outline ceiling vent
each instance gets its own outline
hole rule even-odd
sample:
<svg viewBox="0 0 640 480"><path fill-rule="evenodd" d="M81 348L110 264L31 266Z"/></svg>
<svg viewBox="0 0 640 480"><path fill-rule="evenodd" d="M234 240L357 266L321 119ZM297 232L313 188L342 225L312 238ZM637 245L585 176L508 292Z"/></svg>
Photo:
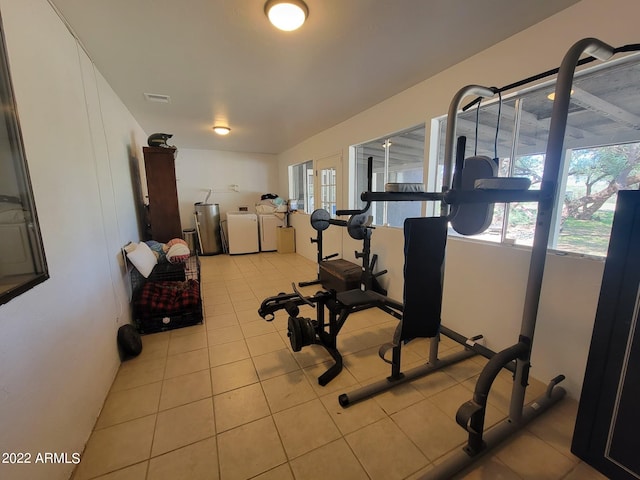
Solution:
<svg viewBox="0 0 640 480"><path fill-rule="evenodd" d="M170 97L167 95L148 93L144 93L144 96L146 100L150 102L161 103L170 103Z"/></svg>

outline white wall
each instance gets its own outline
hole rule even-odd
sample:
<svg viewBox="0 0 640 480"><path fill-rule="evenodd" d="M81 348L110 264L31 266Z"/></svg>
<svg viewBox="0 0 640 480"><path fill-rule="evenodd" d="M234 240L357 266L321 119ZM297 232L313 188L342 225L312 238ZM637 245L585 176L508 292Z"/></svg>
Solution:
<svg viewBox="0 0 640 480"><path fill-rule="evenodd" d="M311 242L311 239L317 239L317 232L310 226L310 215L302 212L297 212L289 216L289 223L295 229L296 241L296 252L314 261L317 259L317 244ZM340 254L336 258L341 258L343 250L343 228L335 226L331 226L323 232L323 257L336 253ZM360 244L357 248L361 248Z"/></svg>
<svg viewBox="0 0 640 480"><path fill-rule="evenodd" d="M347 160L350 146L425 122L446 113L451 99L457 90L466 84L505 85L558 66L568 48L581 38L596 37L615 46L638 42L637 26L640 4L635 0L584 0L558 14L486 50L343 122L308 139L278 156L280 185L287 185L287 167L304 159L317 159L339 150ZM528 265L527 250L453 239L448 244L442 323L466 335L484 334L489 348L501 349L517 341ZM546 381L559 373L567 375L564 385L574 397L579 397L595 313L603 268L603 261L550 255L548 258L532 360L534 377ZM392 297L402 299L402 231L395 229L379 228L373 233L372 250L380 255L379 269L388 268L389 274L380 278ZM353 258L353 243L343 231L343 251L345 258ZM344 161L342 171L343 192L348 192L348 162ZM297 234L298 251L315 260L300 243L309 240Z"/></svg>
<svg viewBox="0 0 640 480"><path fill-rule="evenodd" d="M195 202L204 202L209 188L214 190L207 203L216 203L220 205L221 219L228 211L238 211L240 206L248 206L250 212L255 212L255 205L264 193L275 193L287 199L286 190L278 191L278 164L275 156L270 154L242 153L215 150L181 149L177 144L176 172L180 212L183 229L195 227L193 218ZM237 192L230 189L230 185L237 185Z"/></svg>
<svg viewBox="0 0 640 480"><path fill-rule="evenodd" d="M138 168L142 155L140 147L147 136L122 104L45 0L0 0L0 5L17 105L49 272L50 279L0 307L0 452L82 452L119 365L116 343L116 328L130 320L127 292L119 251L124 242L139 239L138 223L135 215L132 171ZM0 478L23 479L65 479L69 477L73 464L13 466L1 464Z"/></svg>

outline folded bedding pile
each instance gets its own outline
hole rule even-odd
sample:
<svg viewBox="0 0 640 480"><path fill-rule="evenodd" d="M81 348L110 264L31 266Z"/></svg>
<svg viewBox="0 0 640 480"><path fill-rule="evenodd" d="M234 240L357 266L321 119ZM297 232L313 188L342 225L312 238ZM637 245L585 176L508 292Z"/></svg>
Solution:
<svg viewBox="0 0 640 480"><path fill-rule="evenodd" d="M171 316L191 311L200 305L200 298L199 285L196 280L190 279L185 281L170 281L148 282L145 283L134 298L134 306L140 320L148 320L160 316Z"/></svg>

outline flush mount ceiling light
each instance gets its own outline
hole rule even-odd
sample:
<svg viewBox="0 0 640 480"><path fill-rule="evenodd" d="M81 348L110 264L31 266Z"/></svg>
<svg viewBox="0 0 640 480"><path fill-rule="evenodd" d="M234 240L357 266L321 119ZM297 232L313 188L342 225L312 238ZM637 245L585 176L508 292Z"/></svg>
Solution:
<svg viewBox="0 0 640 480"><path fill-rule="evenodd" d="M284 31L292 31L298 29L305 22L309 12L307 5L301 0L268 0L265 4L264 10L271 23L277 28Z"/></svg>
<svg viewBox="0 0 640 480"><path fill-rule="evenodd" d="M225 126L215 126L214 125L213 130L216 134L224 136L230 133L230 128Z"/></svg>

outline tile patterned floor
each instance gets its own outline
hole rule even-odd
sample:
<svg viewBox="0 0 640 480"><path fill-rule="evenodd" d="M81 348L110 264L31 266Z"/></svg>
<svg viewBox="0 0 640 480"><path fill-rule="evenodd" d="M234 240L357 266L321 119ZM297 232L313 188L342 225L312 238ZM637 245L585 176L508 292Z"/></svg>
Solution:
<svg viewBox="0 0 640 480"><path fill-rule="evenodd" d="M458 406L471 398L474 382L486 360L473 358L344 409L339 406L336 396L389 375L388 366L377 357L378 346L391 339L397 320L375 309L351 315L338 337L346 369L325 388L316 383L331 358L322 348L311 346L293 354L286 335L286 314L278 314L273 322L266 322L255 313L263 298L291 289L291 282L315 278L315 264L295 254L264 253L237 257L219 256L202 258L202 287L206 319L205 324L143 337L143 354L122 364L74 475L73 480L194 480L381 479L416 479L465 441L465 435L453 419ZM567 399L458 477L469 479L598 479L603 477L569 453L577 403ZM510 390L510 375L500 374L489 399L487 423L495 423L506 415ZM428 341L414 341L402 350L405 368L425 363L428 353ZM444 338L440 348L442 354L460 347ZM545 386L533 381L530 396L538 395ZM303 291L314 294L318 287L311 286Z"/></svg>

